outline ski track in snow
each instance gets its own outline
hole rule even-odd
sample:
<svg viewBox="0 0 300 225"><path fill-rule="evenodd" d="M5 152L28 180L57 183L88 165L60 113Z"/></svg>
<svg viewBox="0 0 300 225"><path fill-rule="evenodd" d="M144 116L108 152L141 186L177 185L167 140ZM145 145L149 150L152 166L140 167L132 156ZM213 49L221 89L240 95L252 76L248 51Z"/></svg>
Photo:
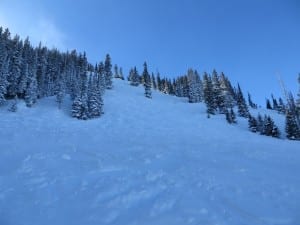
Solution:
<svg viewBox="0 0 300 225"><path fill-rule="evenodd" d="M115 80L115 87L105 94L105 114L102 118L86 121L79 121L69 116L70 102L66 102L62 110L58 110L54 98L42 99L30 110L20 101L18 113L9 113L4 107L0 108L0 225L59 225L138 224L171 224L256 225L300 225L300 142L273 139L250 133L247 129L247 121L238 117L238 125L230 125L226 123L224 116L220 115L207 119L204 104L187 104L186 99L169 96L154 92L153 99L146 99L143 95L143 87L130 87L127 82ZM283 129L284 117L260 108L259 112L270 114Z"/></svg>

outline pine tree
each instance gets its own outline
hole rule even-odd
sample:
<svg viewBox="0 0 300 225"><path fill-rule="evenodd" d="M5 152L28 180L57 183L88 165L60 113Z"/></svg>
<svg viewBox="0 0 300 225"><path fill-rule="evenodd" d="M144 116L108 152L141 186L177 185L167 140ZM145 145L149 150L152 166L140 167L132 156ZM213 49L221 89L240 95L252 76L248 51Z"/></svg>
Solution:
<svg viewBox="0 0 300 225"><path fill-rule="evenodd" d="M152 83L152 87L155 91L157 88L156 80L154 74L153 72L151 78Z"/></svg>
<svg viewBox="0 0 300 225"><path fill-rule="evenodd" d="M25 93L25 98L26 106L28 107L32 107L32 105L36 103L37 99L37 82L36 73L37 59L37 55L35 55L33 61L33 62L30 67L27 67L26 71L28 71L27 74L28 74L27 85Z"/></svg>
<svg viewBox="0 0 300 225"><path fill-rule="evenodd" d="M212 77L213 90L214 106L217 110L218 107L219 114L220 113L224 114L226 110L225 105L225 99L221 90L221 87L218 74L217 74L216 70L213 70Z"/></svg>
<svg viewBox="0 0 300 225"><path fill-rule="evenodd" d="M204 98L204 102L206 103L207 109L207 113L209 117L210 113L212 115L216 114L215 113L216 108L215 108L213 92L213 86L211 78L207 73L204 73L203 80L203 86Z"/></svg>
<svg viewBox="0 0 300 225"><path fill-rule="evenodd" d="M236 118L235 112L234 111L232 107L230 110L230 114L232 123L237 123Z"/></svg>
<svg viewBox="0 0 300 225"><path fill-rule="evenodd" d="M105 73L104 66L103 62L100 62L98 68L98 85L100 88L100 92L102 97L105 93L106 88L106 84Z"/></svg>
<svg viewBox="0 0 300 225"><path fill-rule="evenodd" d="M119 69L119 78L122 80L124 80L123 70L121 66Z"/></svg>
<svg viewBox="0 0 300 225"><path fill-rule="evenodd" d="M89 117L92 118L100 117L103 113L103 102L101 94L100 89L97 84L97 82L95 78L90 77L89 84L88 104Z"/></svg>
<svg viewBox="0 0 300 225"><path fill-rule="evenodd" d="M9 66L10 66L9 71L8 81L9 83L7 91L9 96L14 96L17 94L18 88L18 80L21 74L21 66L22 48L22 44L19 39L19 36L15 36L15 37L12 42L13 44L12 55Z"/></svg>
<svg viewBox="0 0 300 225"><path fill-rule="evenodd" d="M255 103L253 103L250 93L248 91L248 104L251 108L256 109L257 107Z"/></svg>
<svg viewBox="0 0 300 225"><path fill-rule="evenodd" d="M130 70L130 73L128 78L130 82L130 85L134 86L138 86L140 82L139 81L139 75L136 67L134 67L134 68Z"/></svg>
<svg viewBox="0 0 300 225"><path fill-rule="evenodd" d="M0 105L2 105L6 100L5 96L7 93L7 88L8 84L7 80L8 74L9 61L8 60L4 60L1 65L0 76Z"/></svg>
<svg viewBox="0 0 300 225"><path fill-rule="evenodd" d="M151 80L150 75L148 72L147 65L145 61L144 66L144 70L142 76L143 76L145 81L144 80L145 84L144 82L145 93L145 97L150 98L152 98L151 84Z"/></svg>
<svg viewBox="0 0 300 225"><path fill-rule="evenodd" d="M257 132L258 132L263 135L264 133L264 129L263 131L264 126L263 128L264 125L264 122L262 117L259 113L258 115L257 120Z"/></svg>
<svg viewBox="0 0 300 225"><path fill-rule="evenodd" d="M283 98L279 98L278 112L282 114L285 114L286 110L286 107L282 99Z"/></svg>
<svg viewBox="0 0 300 225"><path fill-rule="evenodd" d="M220 75L220 85L221 93L223 97L224 103L224 107L227 108L233 108L235 104L234 102L234 98L232 94L231 87L229 80L226 77L223 72Z"/></svg>
<svg viewBox="0 0 300 225"><path fill-rule="evenodd" d="M248 127L250 131L256 133L258 130L258 126L257 128L258 124L256 123L258 123L254 116L249 115L248 122Z"/></svg>
<svg viewBox="0 0 300 225"><path fill-rule="evenodd" d="M300 128L298 127L296 119L294 114L289 110L287 110L286 117L286 122L285 129L287 138L291 140L300 140Z"/></svg>
<svg viewBox="0 0 300 225"><path fill-rule="evenodd" d="M106 84L106 89L112 89L113 85L112 87L112 75L113 77L112 68L111 59L109 54L107 54L106 57L104 65L105 80Z"/></svg>
<svg viewBox="0 0 300 225"><path fill-rule="evenodd" d="M269 99L266 99L266 108L270 110L272 110L272 107Z"/></svg>
<svg viewBox="0 0 300 225"><path fill-rule="evenodd" d="M298 96L297 100L296 101L296 108L298 116L300 117L300 75L299 73L298 78L299 88L297 96Z"/></svg>
<svg viewBox="0 0 300 225"><path fill-rule="evenodd" d="M278 105L277 100L274 98L273 93L271 96L273 105L272 109L273 107L273 111L274 110L278 111L279 106Z"/></svg>
<svg viewBox="0 0 300 225"><path fill-rule="evenodd" d="M65 75L64 73L60 73L59 78L56 83L55 91L56 97L56 101L58 104L58 108L61 109L61 105L62 105L65 94L65 81L64 79Z"/></svg>
<svg viewBox="0 0 300 225"><path fill-rule="evenodd" d="M274 123L270 116L265 116L264 119L263 127L264 135L268 136L272 136L274 125Z"/></svg>
<svg viewBox="0 0 300 225"><path fill-rule="evenodd" d="M243 117L248 118L249 114L249 111L245 100L239 84L238 83L237 97L238 113L239 116Z"/></svg>
<svg viewBox="0 0 300 225"><path fill-rule="evenodd" d="M114 77L116 78L120 78L119 71L119 69L116 63L114 66Z"/></svg>
<svg viewBox="0 0 300 225"><path fill-rule="evenodd" d="M87 96L85 93L84 95L76 97L74 101L73 100L72 109L72 117L79 118L77 119L87 120L89 117L89 112L88 105Z"/></svg>

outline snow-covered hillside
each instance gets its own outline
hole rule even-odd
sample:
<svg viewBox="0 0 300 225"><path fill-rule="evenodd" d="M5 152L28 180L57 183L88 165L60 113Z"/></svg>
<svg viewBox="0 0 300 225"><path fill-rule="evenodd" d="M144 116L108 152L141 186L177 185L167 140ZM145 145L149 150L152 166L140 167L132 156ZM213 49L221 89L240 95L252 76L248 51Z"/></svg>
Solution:
<svg viewBox="0 0 300 225"><path fill-rule="evenodd" d="M179 225L188 224L269 225L284 224L295 225L300 224L300 143L253 134L247 130L247 121L238 117L238 125L229 125L223 115L214 116L207 120L204 104L187 104L186 99L169 96L155 92L152 99L148 99L143 96L144 91L142 87L131 87L125 81L114 80L114 89L106 92L105 99L105 114L99 119L82 121L69 117L70 102L66 102L62 110L58 110L54 98L41 99L34 108L27 108L24 103L19 103L17 113L9 113L5 107L0 107L0 225L54 225L144 224ZM264 111L273 117L282 130L284 121L283 116Z"/></svg>

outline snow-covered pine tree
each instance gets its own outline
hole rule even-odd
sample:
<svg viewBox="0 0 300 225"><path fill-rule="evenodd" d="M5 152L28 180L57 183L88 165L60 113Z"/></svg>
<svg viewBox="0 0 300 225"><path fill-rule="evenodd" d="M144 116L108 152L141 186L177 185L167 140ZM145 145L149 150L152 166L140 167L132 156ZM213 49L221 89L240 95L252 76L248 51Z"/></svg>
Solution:
<svg viewBox="0 0 300 225"><path fill-rule="evenodd" d="M286 137L291 140L300 140L300 129L297 124L296 118L293 112L289 110L287 110L286 115L286 121L285 125Z"/></svg>
<svg viewBox="0 0 300 225"><path fill-rule="evenodd" d="M270 118L272 117L268 116L265 115L264 119L264 123L262 124L264 124L263 128L264 132L264 135L268 136L272 136L274 125L274 121Z"/></svg>
<svg viewBox="0 0 300 225"><path fill-rule="evenodd" d="M189 69L187 73L187 77L188 87L188 99L190 103L196 103L201 101L202 97L202 85L200 77L197 71L195 71L191 69ZM174 89L174 93L175 95L175 91Z"/></svg>
<svg viewBox="0 0 300 225"><path fill-rule="evenodd" d="M224 114L226 110L225 105L225 100L223 94L221 90L221 87L218 74L215 69L214 71L213 69L212 75L213 93L214 102L214 106L217 110L218 108L219 113Z"/></svg>
<svg viewBox="0 0 300 225"><path fill-rule="evenodd" d="M37 66L37 77L38 93L38 97L41 98L45 96L46 95L44 87L45 87L46 72L47 66L47 48L42 46L40 42L38 49L37 50L38 57Z"/></svg>
<svg viewBox="0 0 300 225"><path fill-rule="evenodd" d="M248 118L249 114L248 106L247 105L244 97L239 84L238 83L237 96L238 113L239 116L243 117Z"/></svg>
<svg viewBox="0 0 300 225"><path fill-rule="evenodd" d="M266 109L272 110L273 109L271 105L271 103L269 99L266 99Z"/></svg>
<svg viewBox="0 0 300 225"><path fill-rule="evenodd" d="M0 71L0 105L2 105L6 100L5 96L7 93L7 88L8 84L7 80L8 74L9 62L6 56L5 59L2 61Z"/></svg>
<svg viewBox="0 0 300 225"><path fill-rule="evenodd" d="M234 98L231 91L230 90L231 87L229 82L227 78L222 71L219 78L221 93L222 94L224 101L224 107L228 109L229 108L233 108L235 104L234 102Z"/></svg>
<svg viewBox="0 0 300 225"><path fill-rule="evenodd" d="M248 91L248 104L251 108L256 109L257 107L258 106L254 103L253 102L250 94Z"/></svg>
<svg viewBox="0 0 300 225"><path fill-rule="evenodd" d="M114 66L114 77L116 78L120 78L119 71L119 69L116 63Z"/></svg>
<svg viewBox="0 0 300 225"><path fill-rule="evenodd" d="M134 67L134 68L130 70L129 79L130 79L129 82L130 80L130 85L134 86L138 86L140 82L139 81L140 77L139 79L139 75L136 67Z"/></svg>
<svg viewBox="0 0 300 225"><path fill-rule="evenodd" d="M215 110L216 110L214 101L213 90L213 86L212 81L210 76L205 72L203 78L203 85L204 99L204 103L205 101L207 108L207 110L208 118L210 114L213 115L215 114Z"/></svg>
<svg viewBox="0 0 300 225"><path fill-rule="evenodd" d="M257 132L258 132L263 135L264 133L263 129L264 123L264 121L261 115L262 114L258 114L257 121Z"/></svg>
<svg viewBox="0 0 300 225"><path fill-rule="evenodd" d="M12 56L10 59L9 70L9 74L8 79L7 77L9 83L7 91L7 94L12 97L16 95L18 91L18 81L21 74L22 51L22 43L20 40L19 36L16 35L12 41Z"/></svg>
<svg viewBox="0 0 300 225"><path fill-rule="evenodd" d="M103 102L100 89L98 85L97 84L97 78L90 76L89 84L88 101L88 105L89 117L91 118L95 118L100 117L103 113Z"/></svg>
<svg viewBox="0 0 300 225"><path fill-rule="evenodd" d="M32 105L36 103L37 99L37 95L38 91L36 74L37 58L37 53L36 55L35 53L34 58L30 67L28 66L26 70L28 75L26 91L25 92L25 98L26 106L28 107L32 107Z"/></svg>
<svg viewBox="0 0 300 225"><path fill-rule="evenodd" d="M144 82L145 94L144 92L145 97L150 98L152 98L151 83L151 78L147 68L147 63L145 62L143 66L144 66L143 74L142 75L144 78Z"/></svg>
<svg viewBox="0 0 300 225"><path fill-rule="evenodd" d="M225 109L225 113L226 119L229 124L233 124L237 123L236 118L235 112L234 111L232 107L229 111L229 109Z"/></svg>
<svg viewBox="0 0 300 225"><path fill-rule="evenodd" d="M98 66L98 85L100 88L100 92L102 97L105 94L106 86L105 71L103 62L100 62Z"/></svg>
<svg viewBox="0 0 300 225"><path fill-rule="evenodd" d="M272 105L273 110L279 111L278 110L278 103L276 99L274 98L273 94L271 95L273 106Z"/></svg>
<svg viewBox="0 0 300 225"><path fill-rule="evenodd" d="M279 98L278 112L282 114L285 114L286 110L286 107L282 99L283 98Z"/></svg>
<svg viewBox="0 0 300 225"><path fill-rule="evenodd" d="M248 123L248 127L250 131L256 133L258 131L258 127L256 126L258 126L256 118L249 114Z"/></svg>
<svg viewBox="0 0 300 225"><path fill-rule="evenodd" d="M61 109L61 106L63 102L66 90L65 79L66 75L65 72L61 72L63 73L59 73L59 76L56 82L55 89L56 101L58 104L58 108Z"/></svg>
<svg viewBox="0 0 300 225"><path fill-rule="evenodd" d="M191 69L189 69L187 73L188 87L189 85L188 92L188 102L191 103L196 103L198 101L198 97L196 91L197 91L196 88L196 79L194 73L195 72Z"/></svg>
<svg viewBox="0 0 300 225"><path fill-rule="evenodd" d="M230 114L232 123L237 123L236 119L236 115L232 107L230 110Z"/></svg>
<svg viewBox="0 0 300 225"><path fill-rule="evenodd" d="M123 70L121 66L119 69L119 78L122 80L124 80Z"/></svg>
<svg viewBox="0 0 300 225"><path fill-rule="evenodd" d="M157 89L157 85L156 80L154 74L155 73L152 73L151 78L152 87L155 91Z"/></svg>
<svg viewBox="0 0 300 225"><path fill-rule="evenodd" d="M106 85L106 89L111 89L113 88L112 77L113 77L112 68L111 59L109 54L107 54L105 60L104 67L105 81Z"/></svg>
<svg viewBox="0 0 300 225"><path fill-rule="evenodd" d="M300 115L300 73L298 76L298 80L299 88L297 96L298 97L296 101L296 109L299 117Z"/></svg>

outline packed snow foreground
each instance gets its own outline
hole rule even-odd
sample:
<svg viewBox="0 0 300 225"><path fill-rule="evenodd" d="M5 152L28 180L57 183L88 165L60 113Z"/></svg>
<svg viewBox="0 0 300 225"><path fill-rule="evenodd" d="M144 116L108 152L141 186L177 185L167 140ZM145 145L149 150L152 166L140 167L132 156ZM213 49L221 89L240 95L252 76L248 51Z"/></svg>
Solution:
<svg viewBox="0 0 300 225"><path fill-rule="evenodd" d="M238 125L229 125L221 114L207 119L206 108L203 104L187 104L187 99L174 97L155 92L152 99L145 98L143 87L131 87L124 81L115 80L114 89L107 91L105 98L105 114L99 119L81 121L70 117L70 102L65 102L61 110L57 109L54 97L42 99L32 108L27 108L21 100L18 106L18 112L10 114L4 106L0 108L0 225L50 225L151 224L171 225L182 224L226 224L235 225L246 224L253 225L300 224L300 146L299 142L270 138L249 132L247 128L247 120L238 118ZM284 125L284 116L267 111L260 110L261 114L270 113L282 130Z"/></svg>

